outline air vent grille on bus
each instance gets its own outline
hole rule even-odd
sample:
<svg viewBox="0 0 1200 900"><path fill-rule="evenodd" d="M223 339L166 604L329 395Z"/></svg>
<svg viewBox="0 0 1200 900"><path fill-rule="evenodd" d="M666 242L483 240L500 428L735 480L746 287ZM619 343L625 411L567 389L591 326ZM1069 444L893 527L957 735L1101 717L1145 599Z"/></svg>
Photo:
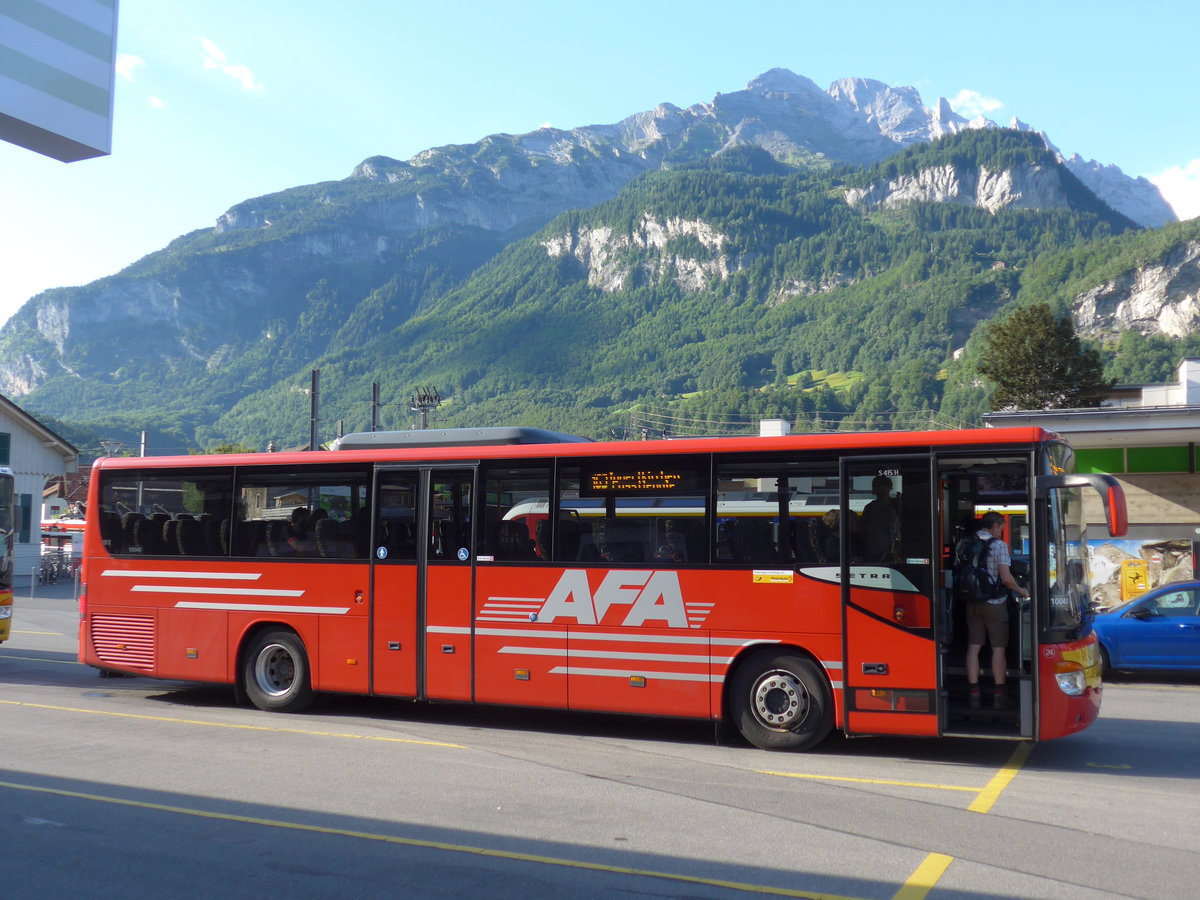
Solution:
<svg viewBox="0 0 1200 900"><path fill-rule="evenodd" d="M112 615L97 615L92 618L91 636L96 656L104 662L125 667L153 671L155 631L153 618L146 616Z"/></svg>

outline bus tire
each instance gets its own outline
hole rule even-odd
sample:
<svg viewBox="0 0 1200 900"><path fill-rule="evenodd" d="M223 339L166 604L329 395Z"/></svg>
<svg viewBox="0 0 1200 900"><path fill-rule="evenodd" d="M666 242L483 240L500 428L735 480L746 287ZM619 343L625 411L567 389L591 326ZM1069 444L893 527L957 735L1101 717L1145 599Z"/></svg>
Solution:
<svg viewBox="0 0 1200 900"><path fill-rule="evenodd" d="M244 657L242 672L242 683L246 695L253 705L265 711L298 712L308 708L316 697L311 685L310 668L303 643L297 635L289 631L273 631L260 633L253 641Z"/></svg>
<svg viewBox="0 0 1200 900"><path fill-rule="evenodd" d="M762 749L801 751L811 749L823 741L832 730L833 718L831 695L825 678L817 666L809 659L790 653L773 652L757 654L739 667L732 681L731 710L734 721L742 735L752 744Z"/></svg>

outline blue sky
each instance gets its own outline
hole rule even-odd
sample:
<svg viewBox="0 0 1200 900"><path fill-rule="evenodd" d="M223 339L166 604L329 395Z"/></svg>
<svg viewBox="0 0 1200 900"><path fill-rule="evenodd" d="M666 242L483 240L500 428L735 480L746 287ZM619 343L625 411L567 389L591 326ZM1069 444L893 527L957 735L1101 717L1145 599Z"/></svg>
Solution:
<svg viewBox="0 0 1200 900"><path fill-rule="evenodd" d="M917 88L928 107L944 96L965 116L981 112L1003 125L1015 116L1047 135L1067 155L1075 153L1157 181L1182 218L1200 215L1200 123L1196 94L1200 73L1195 45L1200 8L1186 0L1069 4L1018 0L1002 3L860 1L853 5L759 0L611 0L589 4L547 0L434 3L418 0L120 0L113 153L110 157L64 164L0 142L0 322L27 299L45 288L84 283L114 272L190 230L208 227L229 207L245 199L302 184L345 178L360 160L379 154L405 159L432 146L472 142L490 133L607 123L667 101L683 107L738 89L769 68L785 67L825 87L840 77L867 77Z"/></svg>

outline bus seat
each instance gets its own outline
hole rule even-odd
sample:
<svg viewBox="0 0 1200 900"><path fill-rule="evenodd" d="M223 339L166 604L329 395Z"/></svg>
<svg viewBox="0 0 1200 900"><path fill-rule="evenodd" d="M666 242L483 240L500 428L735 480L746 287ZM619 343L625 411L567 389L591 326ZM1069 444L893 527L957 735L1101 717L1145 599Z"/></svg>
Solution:
<svg viewBox="0 0 1200 900"><path fill-rule="evenodd" d="M106 510L101 513L100 522L100 530L102 542L110 553L121 553L124 549L124 543L121 519L115 511Z"/></svg>
<svg viewBox="0 0 1200 900"><path fill-rule="evenodd" d="M266 521L264 541L268 555L272 557L284 557L294 555L286 540L286 530L283 522L276 520Z"/></svg>
<svg viewBox="0 0 1200 900"><path fill-rule="evenodd" d="M576 517L565 515L559 518L557 534L558 540L558 551L557 558L563 560L571 560L582 559L581 552L581 527Z"/></svg>
<svg viewBox="0 0 1200 900"><path fill-rule="evenodd" d="M188 517L180 517L176 529L176 534L178 545L178 554L185 556L199 556L206 555L206 549L204 541L203 528L200 522L194 518Z"/></svg>
<svg viewBox="0 0 1200 900"><path fill-rule="evenodd" d="M342 535L338 523L328 518L321 518L316 522L315 533L315 538L318 554L325 558L348 558L353 555L352 548Z"/></svg>
<svg viewBox="0 0 1200 900"><path fill-rule="evenodd" d="M141 518L132 522L131 537L127 552L135 552L147 555L153 555L161 553L160 542L154 532L154 524L150 519Z"/></svg>
<svg viewBox="0 0 1200 900"><path fill-rule="evenodd" d="M729 520L718 523L717 554L717 559L739 562L744 560L742 543L737 520Z"/></svg>
<svg viewBox="0 0 1200 900"><path fill-rule="evenodd" d="M178 520L171 518L164 522L161 542L163 554L178 554Z"/></svg>
<svg viewBox="0 0 1200 900"><path fill-rule="evenodd" d="M535 558L534 543L529 538L527 528L523 521L502 521L500 525L499 543L498 548L500 558L508 560L528 560Z"/></svg>
<svg viewBox="0 0 1200 900"><path fill-rule="evenodd" d="M145 520L143 513L131 511L124 514L121 518L121 528L124 540L125 552L136 553L146 553L145 549L139 544L137 544L134 535L135 525L139 522Z"/></svg>

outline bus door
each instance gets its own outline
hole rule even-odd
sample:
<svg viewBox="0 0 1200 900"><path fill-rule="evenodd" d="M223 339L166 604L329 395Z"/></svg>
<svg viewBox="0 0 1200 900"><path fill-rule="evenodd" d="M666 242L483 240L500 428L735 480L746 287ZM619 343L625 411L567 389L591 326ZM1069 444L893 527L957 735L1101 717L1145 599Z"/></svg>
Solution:
<svg viewBox="0 0 1200 900"><path fill-rule="evenodd" d="M372 692L421 698L471 700L472 574L473 570L471 504L475 476L473 468L403 467L378 469L376 484L376 511L373 536L372 625L371 637Z"/></svg>
<svg viewBox="0 0 1200 900"><path fill-rule="evenodd" d="M953 574L959 543L977 531L980 517L993 511L1004 517L1005 529L1000 539L1010 547L1010 571L1018 582L1030 588L1033 539L1028 457L958 457L941 456L938 466L942 550L944 575L938 638L941 647L944 735L1011 737L1033 737L1035 728L1034 703L1037 664L1035 607L1027 601L1012 599L1006 604L1009 623L1005 657L1007 695L1011 705L1008 709L994 709L990 693L993 686L991 637L980 650L981 678L985 702L978 708L969 707L966 662L968 645L966 605L953 597Z"/></svg>
<svg viewBox="0 0 1200 900"><path fill-rule="evenodd" d="M850 527L842 529L842 569L845 731L851 734L939 734L938 650L934 638L933 599L938 562L934 552L934 535L932 459L928 456L904 457L845 458L842 465L843 519Z"/></svg>

